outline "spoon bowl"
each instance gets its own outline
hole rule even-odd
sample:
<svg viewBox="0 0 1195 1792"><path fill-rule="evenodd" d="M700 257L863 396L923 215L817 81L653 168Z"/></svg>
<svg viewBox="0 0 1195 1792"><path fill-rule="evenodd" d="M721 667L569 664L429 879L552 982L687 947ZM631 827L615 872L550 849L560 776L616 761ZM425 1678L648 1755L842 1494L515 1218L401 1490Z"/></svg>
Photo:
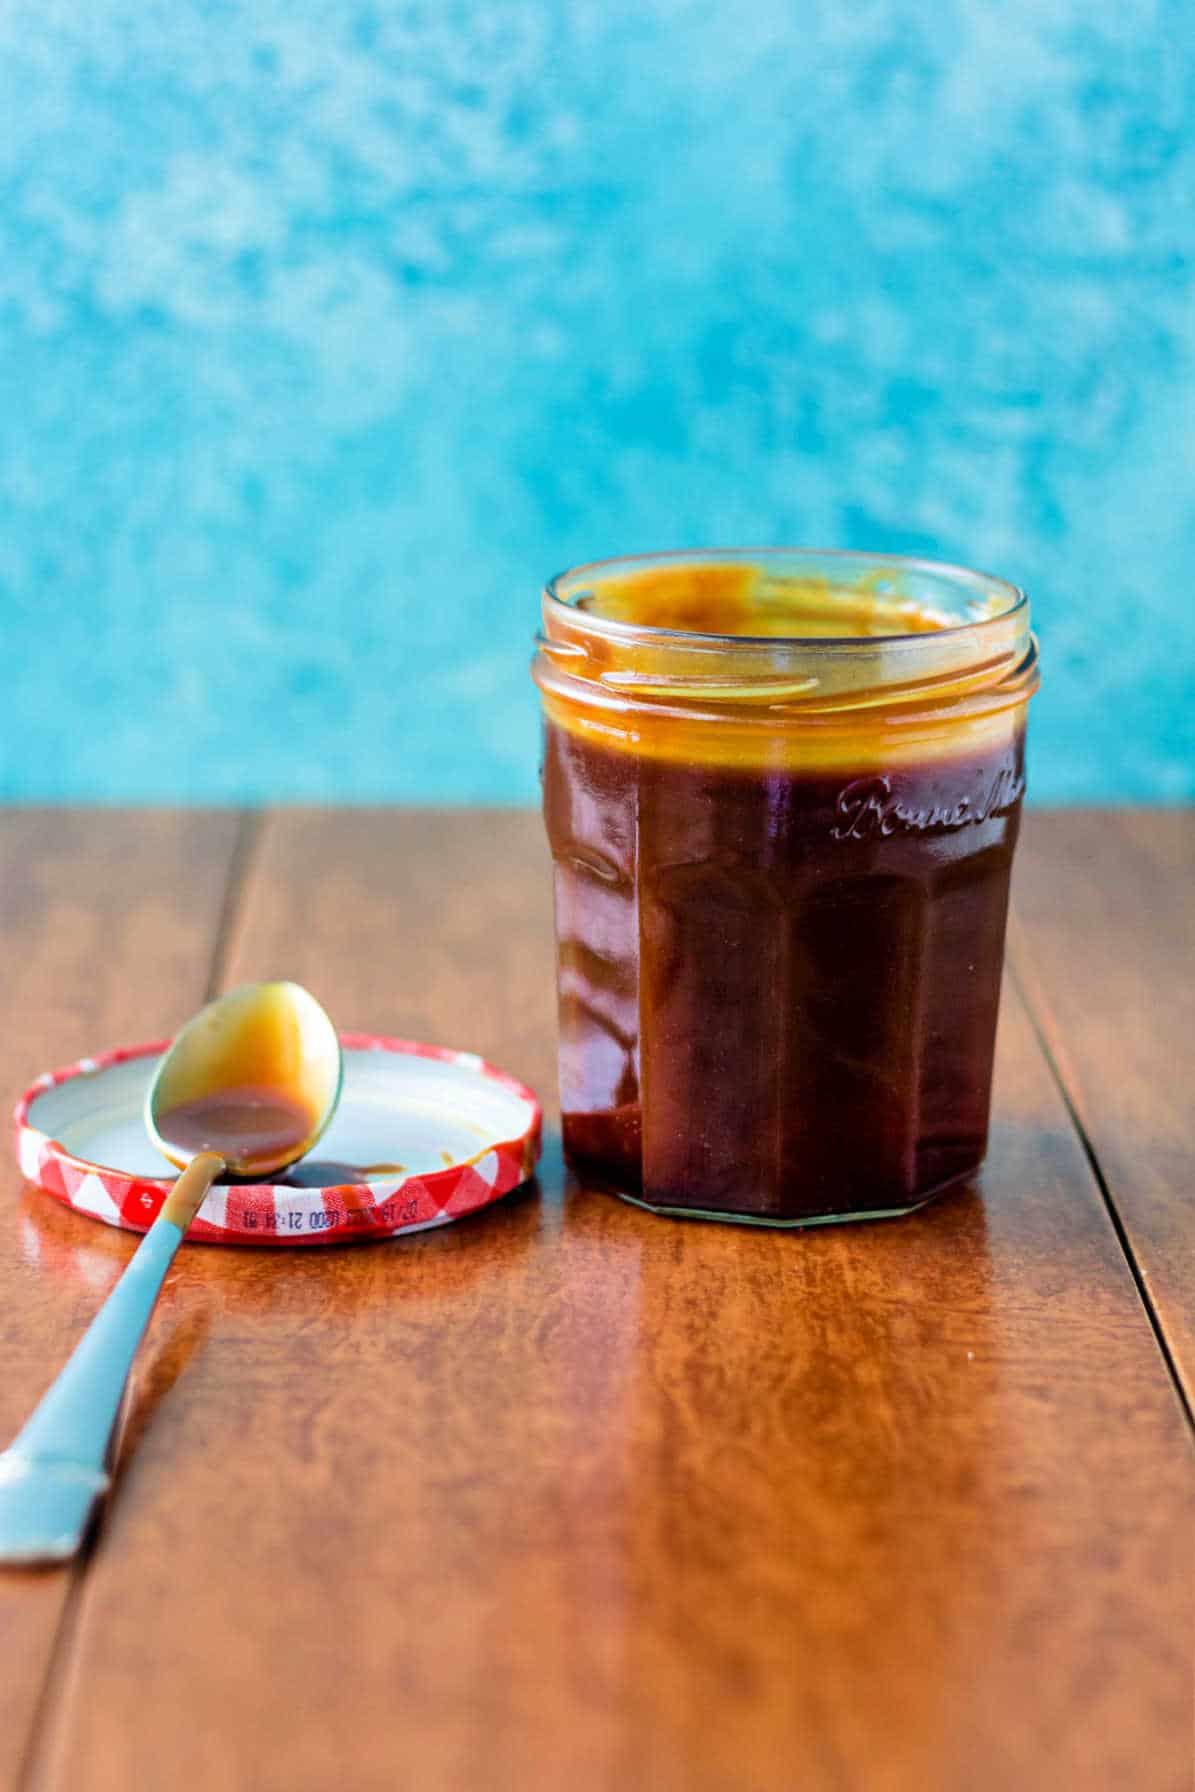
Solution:
<svg viewBox="0 0 1195 1792"><path fill-rule="evenodd" d="M340 1095L344 1069L339 1038L326 1012L309 992L291 981L273 981L244 985L206 1006L183 1027L159 1066L146 1096L145 1121L150 1140L172 1163L184 1168L198 1153L215 1152L224 1160L226 1176L240 1180L259 1179L292 1165L312 1148L329 1124Z"/></svg>

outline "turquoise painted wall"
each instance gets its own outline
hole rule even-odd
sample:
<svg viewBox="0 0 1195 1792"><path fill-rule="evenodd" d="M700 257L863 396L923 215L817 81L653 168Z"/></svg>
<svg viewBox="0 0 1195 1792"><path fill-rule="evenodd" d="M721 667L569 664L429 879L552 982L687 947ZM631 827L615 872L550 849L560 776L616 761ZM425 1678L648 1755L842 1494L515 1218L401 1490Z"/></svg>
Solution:
<svg viewBox="0 0 1195 1792"><path fill-rule="evenodd" d="M536 715L526 670L541 576L584 557L656 547L773 540L939 553L1006 574L1031 589L1043 639L1045 684L1036 706L1031 783L1039 799L1194 796L1195 322L1195 22L1186 0L1003 0L743 0L440 0L387 6L314 0L10 0L0 15L0 616L9 671L0 778L4 798L530 798L535 791Z"/></svg>

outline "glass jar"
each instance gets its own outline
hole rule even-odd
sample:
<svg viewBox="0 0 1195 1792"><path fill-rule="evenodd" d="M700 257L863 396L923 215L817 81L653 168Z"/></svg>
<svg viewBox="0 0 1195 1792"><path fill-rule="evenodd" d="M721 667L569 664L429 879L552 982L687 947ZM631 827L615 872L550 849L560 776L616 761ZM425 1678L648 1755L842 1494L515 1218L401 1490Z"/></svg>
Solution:
<svg viewBox="0 0 1195 1792"><path fill-rule="evenodd" d="M662 1213L791 1226L906 1213L979 1166L985 1153L1010 871L1024 788L1024 729L1038 668L1026 596L999 579L926 561L807 549L655 556L580 567L548 583L534 672L545 710L544 813L554 862L560 1022L560 1088L565 1156L583 1177Z"/></svg>

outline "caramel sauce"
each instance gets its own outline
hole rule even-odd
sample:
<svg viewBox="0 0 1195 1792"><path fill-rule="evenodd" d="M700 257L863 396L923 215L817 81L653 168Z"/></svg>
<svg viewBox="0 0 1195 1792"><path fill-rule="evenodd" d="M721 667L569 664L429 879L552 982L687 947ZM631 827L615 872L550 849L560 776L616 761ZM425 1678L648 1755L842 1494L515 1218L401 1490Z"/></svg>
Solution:
<svg viewBox="0 0 1195 1792"><path fill-rule="evenodd" d="M317 1119L310 1107L277 1088L247 1083L182 1101L157 1117L157 1126L162 1138L187 1155L208 1151L219 1153L234 1174L249 1175L270 1169L301 1151L316 1129Z"/></svg>
<svg viewBox="0 0 1195 1792"><path fill-rule="evenodd" d="M927 641L956 622L880 588L833 589L814 579L770 581L754 566L709 563L601 578L576 607L613 622L762 640L743 688L714 685L711 674L736 658L708 642L606 635L554 618L538 671L545 704L544 808L555 865L563 1132L566 1157L590 1178L659 1207L783 1222L905 1210L979 1165L985 1152L1009 879L1021 808L1025 703L1035 676L1000 687L1002 658L976 668L956 634L944 637L932 689L884 685L870 703L865 673L910 634ZM859 640L864 675L855 691L850 670L822 709L767 692L771 637ZM607 700L611 665L623 682L624 704Z"/></svg>
<svg viewBox="0 0 1195 1792"><path fill-rule="evenodd" d="M291 1166L272 1180L288 1186L307 1188L343 1187L385 1177L403 1176L407 1174L406 1166L395 1162L372 1163L367 1165L353 1164L341 1160L308 1158Z"/></svg>
<svg viewBox="0 0 1195 1792"><path fill-rule="evenodd" d="M1037 676L1032 662L1017 675L1028 641L1024 615L976 606L953 616L903 591L894 577L875 575L844 586L823 577L780 575L759 564L689 563L594 579L594 587L545 610L545 629L535 673L549 721L603 749L683 765L698 763L770 772L779 769L865 771L1009 749ZM979 645L970 626L983 623L987 632Z"/></svg>
<svg viewBox="0 0 1195 1792"><path fill-rule="evenodd" d="M769 578L752 564L711 562L652 568L618 578L602 578L599 594L579 599L577 608L640 627L721 636L790 639L886 637L901 634L935 632L951 620L914 601L882 588L882 580L876 575L845 589L823 577Z"/></svg>

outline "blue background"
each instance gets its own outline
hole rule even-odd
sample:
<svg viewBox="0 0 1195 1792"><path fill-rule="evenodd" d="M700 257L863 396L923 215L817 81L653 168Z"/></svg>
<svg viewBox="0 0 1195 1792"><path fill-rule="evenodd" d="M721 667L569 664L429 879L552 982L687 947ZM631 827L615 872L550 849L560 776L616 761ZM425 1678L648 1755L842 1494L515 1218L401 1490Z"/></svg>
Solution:
<svg viewBox="0 0 1195 1792"><path fill-rule="evenodd" d="M541 579L569 562L613 552L766 540L936 553L1005 574L1030 588L1043 641L1045 684L1035 706L1032 783L1037 798L1176 798L1194 794L1192 576L1195 559L1195 30L1189 5L1079 0L866 0L807 5L788 0L439 0L381 7L299 0L197 5L194 0L10 0L0 15L0 611L8 670L0 797L529 799L535 792L536 709L526 671Z"/></svg>

